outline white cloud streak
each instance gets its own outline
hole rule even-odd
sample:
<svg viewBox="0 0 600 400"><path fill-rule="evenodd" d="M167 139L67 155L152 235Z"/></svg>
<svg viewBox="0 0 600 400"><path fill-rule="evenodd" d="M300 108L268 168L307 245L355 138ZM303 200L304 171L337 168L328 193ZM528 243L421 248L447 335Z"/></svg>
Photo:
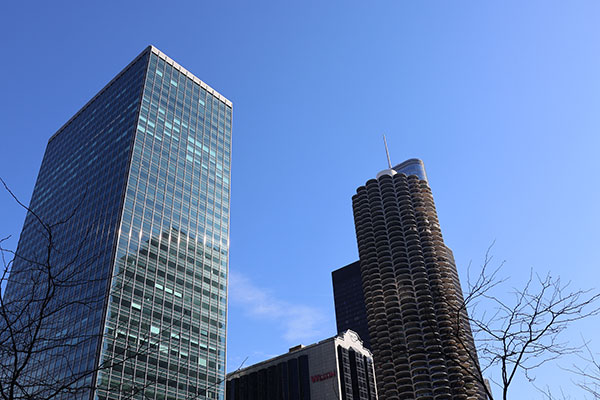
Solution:
<svg viewBox="0 0 600 400"><path fill-rule="evenodd" d="M324 334L323 326L326 319L320 309L300 304L292 304L277 298L268 291L255 285L250 279L242 274L230 271L229 280L229 299L231 303L242 308L248 316L265 321L271 321L279 325L283 333L283 338L289 342L320 340Z"/></svg>

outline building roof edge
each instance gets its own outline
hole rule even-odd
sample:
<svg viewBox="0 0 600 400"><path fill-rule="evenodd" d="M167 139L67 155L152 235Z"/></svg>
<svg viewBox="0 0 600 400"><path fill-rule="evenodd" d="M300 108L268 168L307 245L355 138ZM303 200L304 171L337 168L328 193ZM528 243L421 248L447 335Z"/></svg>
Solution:
<svg viewBox="0 0 600 400"><path fill-rule="evenodd" d="M232 107L232 102L187 70L154 46L150 44L128 64L87 102L66 122L48 139L48 143L53 140L56 136L78 116L98 97L119 78L136 62L147 53L153 53L155 54L170 64L221 101L230 107Z"/></svg>
<svg viewBox="0 0 600 400"><path fill-rule="evenodd" d="M153 46L149 45L129 63L112 79L105 85L83 106L66 122L48 139L48 143L54 139L61 131L77 117L98 97L119 78L136 62L143 56L151 50Z"/></svg>
<svg viewBox="0 0 600 400"><path fill-rule="evenodd" d="M151 52L155 54L168 63L190 78L199 85L228 106L232 108L232 102L224 96L200 79L179 64L157 48L153 45L149 45L148 48Z"/></svg>
<svg viewBox="0 0 600 400"><path fill-rule="evenodd" d="M323 344L329 342L334 342L334 344L336 340L343 340L349 331L356 336L360 341L362 349L372 356L372 354L370 350L363 346L363 341L357 333L349 329L336 335L322 340L318 342L307 345L302 347L296 346L292 348L287 352L256 363L246 367L241 367L234 371L230 372L226 374L226 380L245 371L249 369L253 369L258 367L262 365L270 363L278 359L288 357L292 354L306 351Z"/></svg>

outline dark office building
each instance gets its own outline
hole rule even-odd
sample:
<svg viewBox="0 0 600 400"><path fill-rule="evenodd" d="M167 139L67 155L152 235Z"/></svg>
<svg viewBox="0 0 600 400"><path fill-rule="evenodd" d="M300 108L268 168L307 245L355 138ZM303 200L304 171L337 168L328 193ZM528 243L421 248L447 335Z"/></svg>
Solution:
<svg viewBox="0 0 600 400"><path fill-rule="evenodd" d="M355 331L363 341L363 345L368 349L371 349L367 321L367 317L363 293L361 272L360 269L360 261L357 261L332 272L332 278L334 297L337 328L339 333L343 332L349 329Z"/></svg>
<svg viewBox="0 0 600 400"><path fill-rule="evenodd" d="M37 342L31 363L23 370L19 398L94 399L224 399L229 216L230 166L232 103L153 46L149 46L49 139L27 214L4 301L22 340L33 334L36 313L45 308L40 324L41 339ZM8 346L0 346L0 379L3 383L11 369L23 361ZM43 294L51 287L52 301L43 303ZM44 274L49 271L53 282Z"/></svg>
<svg viewBox="0 0 600 400"><path fill-rule="evenodd" d="M226 400L378 400L371 352L364 348L360 338L355 332L347 331L336 336L308 346L295 346L287 353L232 373L227 375Z"/></svg>
<svg viewBox="0 0 600 400"><path fill-rule="evenodd" d="M358 189L352 199L369 333L375 365L379 397L384 400L399 399L484 399L482 388L464 369L474 371L475 365L468 355L469 351L474 351L473 339L468 324L455 329L455 313L463 298L452 253L443 240L432 195L423 164L420 160L412 159L383 171ZM467 349L458 344L457 334L467 343Z"/></svg>

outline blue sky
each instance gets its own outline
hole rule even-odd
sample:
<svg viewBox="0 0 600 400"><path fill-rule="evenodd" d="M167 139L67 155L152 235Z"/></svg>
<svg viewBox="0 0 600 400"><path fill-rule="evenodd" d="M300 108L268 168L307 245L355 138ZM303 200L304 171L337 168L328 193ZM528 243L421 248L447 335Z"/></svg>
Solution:
<svg viewBox="0 0 600 400"><path fill-rule="evenodd" d="M249 364L283 352L299 342L307 344L336 334L330 272L357 259L350 197L356 189L387 165L380 134L386 133L393 163L417 156L425 161L446 243L453 249L462 278L470 261L478 266L492 241L495 259L506 260L505 274L516 287L532 269L542 274L550 271L576 287L597 287L600 276L598 257L600 146L600 3L592 1L531 1L477 2L473 1L283 2L76 2L56 1L31 3L9 2L0 11L0 41L2 48L0 104L1 138L0 174L22 199L29 200L47 139L77 110L148 44L153 44L234 102L228 368L235 369L246 356ZM25 215L5 193L0 193L0 235L18 237ZM536 384L558 387L579 398L568 375L553 363L538 374ZM567 339L575 342L585 335L600 352L600 343L593 336L600 326L598 319L574 326ZM542 398L529 383L519 381L514 392L521 398Z"/></svg>

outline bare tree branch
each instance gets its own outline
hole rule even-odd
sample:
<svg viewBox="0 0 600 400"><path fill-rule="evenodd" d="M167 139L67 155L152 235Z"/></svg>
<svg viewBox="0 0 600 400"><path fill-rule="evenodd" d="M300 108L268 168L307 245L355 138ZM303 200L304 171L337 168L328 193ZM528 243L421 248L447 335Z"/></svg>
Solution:
<svg viewBox="0 0 600 400"><path fill-rule="evenodd" d="M530 270L528 281L521 287L514 287L506 294L501 292L506 280L498 277L504 262L495 268L491 267L490 247L486 253L482 267L474 280L469 276L463 302L454 310L455 320L454 324L456 340L469 354L477 367L474 373L469 368L463 367L464 373L470 373L485 389L487 396L491 399L495 398L485 382L485 374L501 390L503 400L508 399L509 389L517 376L523 376L533 383L535 379L535 370L545 364L568 354L575 354L581 351L582 346L576 346L560 339L562 334L572 323L590 317L598 315L600 311L598 304L600 293L590 290L579 290L571 289L570 282L564 283L560 279L549 274L539 275ZM463 335L457 334L465 324L470 326L477 345L477 351L469 346ZM550 390L540 390L546 395L551 395ZM582 376L590 377L579 371Z"/></svg>
<svg viewBox="0 0 600 400"><path fill-rule="evenodd" d="M84 347L94 346L107 337L116 336L121 329L118 324L114 332L105 334L100 327L92 331L86 331L84 323L64 324L73 315L83 315L103 307L106 294L87 290L96 283L106 284L106 277L93 278L87 274L97 262L98 257L85 251L92 226L88 227L75 242L57 239L65 225L73 223L79 208L83 203L84 193L66 216L53 223L48 222L17 198L0 177L5 188L17 203L26 210L32 224L32 231L38 234L38 252L24 253L7 249L3 246L9 237L0 239L0 250L2 265L0 276L0 287L5 288L0 299L0 400L80 398L83 393L89 393L95 390L93 375L124 366L138 357L147 357L157 352L163 338L157 337L153 338L151 332L136 332L135 340L128 338L122 353L107 356L97 364L90 364L87 359L75 359L73 355ZM121 391L121 399L136 397L146 389L156 383L149 380L141 385L135 381L127 391ZM122 269L113 278L120 285L130 284Z"/></svg>

